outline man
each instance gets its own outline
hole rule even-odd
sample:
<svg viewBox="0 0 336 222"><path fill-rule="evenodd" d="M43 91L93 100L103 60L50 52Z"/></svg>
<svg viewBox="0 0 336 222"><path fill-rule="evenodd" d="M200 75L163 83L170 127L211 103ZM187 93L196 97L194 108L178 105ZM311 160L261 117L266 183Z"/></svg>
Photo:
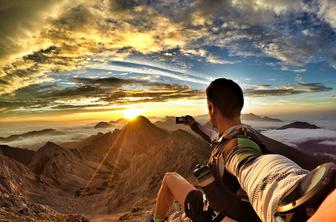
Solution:
<svg viewBox="0 0 336 222"><path fill-rule="evenodd" d="M213 126L218 132L216 152L220 150L219 156L225 164L219 177L224 177L224 172L227 171L238 180L241 187L247 194L250 203L257 214L262 221L271 222L275 221L274 215L280 198L299 180L308 173L292 161L280 155L274 154L263 155L262 148L253 141L249 141L235 137L228 138L234 131L242 127L249 127L241 122L240 117L244 102L243 94L240 86L231 80L221 78L215 80L207 87L206 91L209 116ZM210 221L211 216L206 209L206 201L202 201L202 193L184 178L176 173L170 172L165 175L158 193L154 218L154 222L161 222L166 216L173 202L176 201L185 209L186 215L194 221ZM204 139L211 141L214 139L214 133L198 127L197 131L201 134ZM195 130L195 121L191 118L187 123ZM226 209L230 204L230 198L223 197L222 201L227 202ZM223 138L227 140L225 143L221 143ZM250 221L255 221L252 214ZM241 219L244 221L249 221L248 219Z"/></svg>

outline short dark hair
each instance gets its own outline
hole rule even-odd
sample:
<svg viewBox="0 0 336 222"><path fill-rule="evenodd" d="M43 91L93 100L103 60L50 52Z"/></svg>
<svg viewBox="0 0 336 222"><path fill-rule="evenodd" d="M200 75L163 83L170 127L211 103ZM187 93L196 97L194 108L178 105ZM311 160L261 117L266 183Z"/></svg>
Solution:
<svg viewBox="0 0 336 222"><path fill-rule="evenodd" d="M229 118L233 118L240 115L242 109L244 104L243 92L239 85L233 81L229 79L223 78L218 78L211 82L207 89L206 88L207 99L212 102L214 106L218 107L224 117Z"/></svg>

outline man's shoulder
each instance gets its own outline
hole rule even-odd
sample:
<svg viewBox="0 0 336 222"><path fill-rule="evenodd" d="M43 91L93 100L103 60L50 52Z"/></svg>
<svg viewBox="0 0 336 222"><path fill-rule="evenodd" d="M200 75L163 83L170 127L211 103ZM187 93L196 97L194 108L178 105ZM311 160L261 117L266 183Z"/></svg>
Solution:
<svg viewBox="0 0 336 222"><path fill-rule="evenodd" d="M243 147L241 148L247 147L251 148L260 149L260 146L252 139L248 137L244 136L242 136L239 135L233 139L237 141L237 146L239 147Z"/></svg>
<svg viewBox="0 0 336 222"><path fill-rule="evenodd" d="M249 150L250 153L253 150L258 153L262 153L262 149L261 148L256 142L249 138L244 136L238 136L231 138L224 143L223 146L223 152L224 156L228 155L229 153L235 149L237 149L241 151L248 150Z"/></svg>
<svg viewBox="0 0 336 222"><path fill-rule="evenodd" d="M254 139L256 138L258 133L257 130L256 130L249 125L245 124L240 124L242 125L238 125L238 126L236 129L232 130L228 137L229 138L234 141L238 147L245 147L256 148L260 148L259 142L258 142Z"/></svg>

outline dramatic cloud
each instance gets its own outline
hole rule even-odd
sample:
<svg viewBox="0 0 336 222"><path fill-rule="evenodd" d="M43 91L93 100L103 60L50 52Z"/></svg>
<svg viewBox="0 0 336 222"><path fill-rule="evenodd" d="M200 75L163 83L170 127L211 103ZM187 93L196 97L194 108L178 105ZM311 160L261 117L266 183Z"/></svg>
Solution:
<svg viewBox="0 0 336 222"><path fill-rule="evenodd" d="M57 16L59 10L61 10L64 5L65 1L61 0L42 0L20 1L14 0L12 1L2 1L0 7L0 65L18 56L30 53L35 50L39 50L41 47L45 47L47 43L38 37L39 32L48 26L48 19ZM39 42L35 40L38 38ZM32 42L35 44L28 44Z"/></svg>
<svg viewBox="0 0 336 222"><path fill-rule="evenodd" d="M82 78L71 78L72 84L69 86L63 86L59 83L45 84L47 85L39 84L32 85L19 89L13 94L6 94L0 98L0 108L3 109L3 114L8 113L22 113L54 111L60 110L83 111L99 111L105 107L111 110L117 110L118 105L125 104L129 104L143 102L160 102L167 101L171 99L186 98L204 98L204 92L201 90L194 90L185 85L177 84L170 84L154 82L143 80L122 79L113 77L105 78ZM117 105L114 107L111 105Z"/></svg>
<svg viewBox="0 0 336 222"><path fill-rule="evenodd" d="M319 7L318 15L327 22L334 28L336 28L336 2L332 0L320 0L318 1Z"/></svg>
<svg viewBox="0 0 336 222"><path fill-rule="evenodd" d="M108 55L116 57L126 57L135 53L147 54L160 53L156 57L160 59L169 59L169 50L177 49L175 56L205 57L204 61L216 64L234 64L235 60L222 59L206 51L203 47L210 46L216 46L227 49L232 56L271 56L289 65L302 66L315 58L319 60L325 60L334 66L335 51L327 50L336 42L332 36L332 29L323 26L323 20L335 29L335 3L330 0L315 2L281 0L281 1L252 0L246 1L227 0L215 1L179 1L167 3L163 1L152 2L144 1L116 1L112 0L93 3L89 1L45 1L35 0L25 3L13 1L1 5L0 55L3 67L2 75L7 84L2 85L2 93L12 92L18 88L37 83L36 78L40 81L47 81L45 74L51 71L61 72L82 67L86 62L87 55ZM324 58L321 54L320 50L330 51ZM196 52L206 52L195 55L192 50ZM322 28L315 28L318 24ZM306 18L302 17L307 13Z"/></svg>
<svg viewBox="0 0 336 222"><path fill-rule="evenodd" d="M190 74L190 71L176 70L161 66L150 64L139 63L135 62L119 61L113 61L103 65L101 64L88 66L88 68L99 70L110 71L114 73L129 73L147 75L158 76L163 77L167 77L171 79L179 80L185 82L189 82L201 84L205 85L208 84L208 79L207 81L205 74L203 77L195 75Z"/></svg>
<svg viewBox="0 0 336 222"><path fill-rule="evenodd" d="M324 84L318 83L296 83L298 84L279 86L281 87L274 87L270 85L259 85L252 88L249 88L245 90L246 95L249 96L277 96L292 95L304 93L309 93L320 92L331 91L333 88L322 85Z"/></svg>
<svg viewBox="0 0 336 222"><path fill-rule="evenodd" d="M309 65L318 65L332 69L336 68L336 37L335 2L331 0L296 1L288 0L188 0L184 1L110 0L97 1L81 0L43 0L1 2L0 10L0 112L29 112L94 107L103 107L118 104L152 101L164 101L174 98L199 98L201 89L215 76L230 75L233 69L225 68L242 64L262 64L283 72L307 72ZM290 85L281 84L285 86L265 86L246 90L247 94L253 96L278 95L290 95L304 93L328 91L332 88L319 83ZM153 64L126 63L130 60L145 58Z"/></svg>

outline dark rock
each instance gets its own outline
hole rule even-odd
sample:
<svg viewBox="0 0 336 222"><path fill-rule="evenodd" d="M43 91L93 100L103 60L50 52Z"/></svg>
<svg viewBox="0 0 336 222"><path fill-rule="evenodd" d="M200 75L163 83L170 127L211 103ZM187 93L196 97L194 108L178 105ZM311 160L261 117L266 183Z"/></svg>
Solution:
<svg viewBox="0 0 336 222"><path fill-rule="evenodd" d="M141 209L139 207L135 207L130 210L132 214L133 213L137 212Z"/></svg>
<svg viewBox="0 0 336 222"><path fill-rule="evenodd" d="M107 128L112 127L110 126L112 125L107 122L100 122L96 124L94 128L97 128L95 129L100 128Z"/></svg>
<svg viewBox="0 0 336 222"><path fill-rule="evenodd" d="M21 209L20 208L19 213L23 215L28 216L30 215L29 209L26 207L25 207Z"/></svg>
<svg viewBox="0 0 336 222"><path fill-rule="evenodd" d="M305 122L301 122L298 121L291 123L283 126L277 129L283 130L282 129L294 128L301 129L318 129L320 128L316 126L316 125Z"/></svg>

